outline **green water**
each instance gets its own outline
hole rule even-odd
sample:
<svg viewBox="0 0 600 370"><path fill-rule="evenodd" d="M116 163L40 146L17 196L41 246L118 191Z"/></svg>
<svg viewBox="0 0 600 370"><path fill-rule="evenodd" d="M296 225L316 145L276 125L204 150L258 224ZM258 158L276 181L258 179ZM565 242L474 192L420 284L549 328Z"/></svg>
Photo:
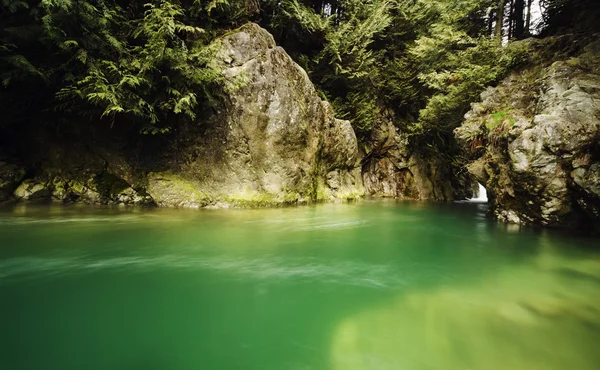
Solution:
<svg viewBox="0 0 600 370"><path fill-rule="evenodd" d="M322 205L284 209L188 211L180 210L129 210L41 207L20 207L0 212L0 369L5 370L154 370L287 370L352 370L356 369L461 370L585 370L600 369L600 266L599 241L543 231L511 229L485 219L483 204L432 205L389 201L366 201L356 204Z"/></svg>

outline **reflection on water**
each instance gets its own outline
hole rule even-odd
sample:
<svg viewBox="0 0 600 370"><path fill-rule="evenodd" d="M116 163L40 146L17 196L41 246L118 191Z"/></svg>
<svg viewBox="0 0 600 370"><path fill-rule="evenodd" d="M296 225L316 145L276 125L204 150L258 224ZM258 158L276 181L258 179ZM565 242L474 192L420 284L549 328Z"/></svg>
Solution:
<svg viewBox="0 0 600 370"><path fill-rule="evenodd" d="M565 261L545 252L534 263L535 267L512 267L494 273L477 283L454 285L400 295L393 303L362 312L341 322L335 331L331 353L332 361L336 369L352 370L375 369L505 369L522 370L599 369L600 355L597 350L597 344L600 339L600 259Z"/></svg>
<svg viewBox="0 0 600 370"><path fill-rule="evenodd" d="M66 208L20 206L0 213L0 369L213 369L217 370L288 369L343 370L366 369L456 370L543 369L600 369L600 355L594 348L600 337L600 256L595 250L598 241L527 229L510 229L485 218L485 203L434 204L386 201L366 201L360 203L279 209L210 211Z"/></svg>

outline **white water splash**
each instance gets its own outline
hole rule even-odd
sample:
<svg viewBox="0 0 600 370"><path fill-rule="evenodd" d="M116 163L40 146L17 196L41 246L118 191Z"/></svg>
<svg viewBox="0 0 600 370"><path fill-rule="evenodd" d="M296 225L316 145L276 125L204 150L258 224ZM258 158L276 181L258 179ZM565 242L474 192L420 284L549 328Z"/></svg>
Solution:
<svg viewBox="0 0 600 370"><path fill-rule="evenodd" d="M487 193L487 192L484 186L479 183L478 184L479 188L478 195L476 198L471 198L470 201L473 202L488 202Z"/></svg>

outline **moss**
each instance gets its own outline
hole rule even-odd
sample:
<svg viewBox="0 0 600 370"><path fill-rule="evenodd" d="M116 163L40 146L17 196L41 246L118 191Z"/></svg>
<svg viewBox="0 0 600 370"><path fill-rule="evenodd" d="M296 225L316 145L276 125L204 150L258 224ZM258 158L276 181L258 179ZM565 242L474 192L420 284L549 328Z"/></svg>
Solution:
<svg viewBox="0 0 600 370"><path fill-rule="evenodd" d="M223 198L223 201L230 204L235 207L245 208L268 207L276 206L284 204L284 199L283 199L276 195L271 193L261 192L255 192L247 189L247 191L240 193L227 196Z"/></svg>
<svg viewBox="0 0 600 370"><path fill-rule="evenodd" d="M329 200L333 198L333 194L330 188L327 186L322 178L316 178L315 196L314 200L317 202L320 202Z"/></svg>
<svg viewBox="0 0 600 370"><path fill-rule="evenodd" d="M228 30L221 35L220 34L220 39L236 34L240 32L246 32L252 35L253 35L257 32L254 31L256 27L252 27L252 23L246 23L240 26L240 27ZM219 39L216 41L220 41Z"/></svg>
<svg viewBox="0 0 600 370"><path fill-rule="evenodd" d="M365 193L364 190L361 191L354 188L350 189L345 189L341 191L340 191L335 194L336 198L345 200L350 201L356 201L364 197Z"/></svg>
<svg viewBox="0 0 600 370"><path fill-rule="evenodd" d="M94 178L94 185L98 193L106 197L111 197L119 194L130 186L127 182L111 173L106 172L98 175Z"/></svg>
<svg viewBox="0 0 600 370"><path fill-rule="evenodd" d="M248 189L246 192L239 193L223 197L222 201L229 204L234 207L245 208L255 208L272 207L291 206L301 204L306 204L314 201L310 195L303 195L295 191L289 190L283 190L279 193L257 192Z"/></svg>
<svg viewBox="0 0 600 370"><path fill-rule="evenodd" d="M485 123L486 127L490 131L495 129L504 123L508 123L509 128L513 127L516 121L511 115L504 111L499 111L489 115Z"/></svg>
<svg viewBox="0 0 600 370"><path fill-rule="evenodd" d="M211 197L197 188L193 183L169 172L153 173L149 174L149 184L146 192L151 196L158 205L172 207L182 207L197 208L206 206L212 202Z"/></svg>
<svg viewBox="0 0 600 370"><path fill-rule="evenodd" d="M46 181L41 179L28 179L24 181L15 189L14 194L17 198L25 200L30 200L48 198L51 192Z"/></svg>
<svg viewBox="0 0 600 370"><path fill-rule="evenodd" d="M273 36L265 30L256 24L251 22L248 22L236 29L231 30L225 33L221 36L221 40L226 37L242 32L248 33L254 39L261 38L261 41L264 41L267 47L270 45L275 45L275 42Z"/></svg>
<svg viewBox="0 0 600 370"><path fill-rule="evenodd" d="M85 189L86 188L84 184L77 181L71 181L69 183L68 182L69 188L72 192L77 194L80 195L84 193Z"/></svg>
<svg viewBox="0 0 600 370"><path fill-rule="evenodd" d="M286 204L294 204L298 203L301 198L300 194L296 192L285 192L283 196L283 202Z"/></svg>
<svg viewBox="0 0 600 370"><path fill-rule="evenodd" d="M251 81L249 77L241 73L239 75L228 78L225 82L224 88L226 93L232 96L241 89L249 85Z"/></svg>

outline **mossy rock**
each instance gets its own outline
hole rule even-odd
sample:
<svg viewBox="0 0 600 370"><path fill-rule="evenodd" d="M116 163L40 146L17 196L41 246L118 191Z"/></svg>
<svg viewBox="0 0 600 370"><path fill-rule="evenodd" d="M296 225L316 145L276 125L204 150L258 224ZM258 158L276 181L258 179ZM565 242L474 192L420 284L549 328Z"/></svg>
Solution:
<svg viewBox="0 0 600 370"><path fill-rule="evenodd" d="M9 164L4 162L0 162L0 202L6 201L12 197L12 193L17 187L25 175L25 170L17 166Z"/></svg>
<svg viewBox="0 0 600 370"><path fill-rule="evenodd" d="M48 185L49 185L46 181L36 178L34 179L28 179L22 182L15 190L13 194L18 200L25 201L35 201L47 199L50 197L51 192Z"/></svg>
<svg viewBox="0 0 600 370"><path fill-rule="evenodd" d="M148 183L147 192L158 206L165 207L198 208L205 207L211 203L211 198L206 194L201 191L191 182L179 176L169 172L163 172L159 173L150 173L148 176Z"/></svg>
<svg viewBox="0 0 600 370"><path fill-rule="evenodd" d="M97 192L103 196L108 198L113 197L119 194L126 189L131 186L124 180L111 173L105 172L95 177L93 182Z"/></svg>

